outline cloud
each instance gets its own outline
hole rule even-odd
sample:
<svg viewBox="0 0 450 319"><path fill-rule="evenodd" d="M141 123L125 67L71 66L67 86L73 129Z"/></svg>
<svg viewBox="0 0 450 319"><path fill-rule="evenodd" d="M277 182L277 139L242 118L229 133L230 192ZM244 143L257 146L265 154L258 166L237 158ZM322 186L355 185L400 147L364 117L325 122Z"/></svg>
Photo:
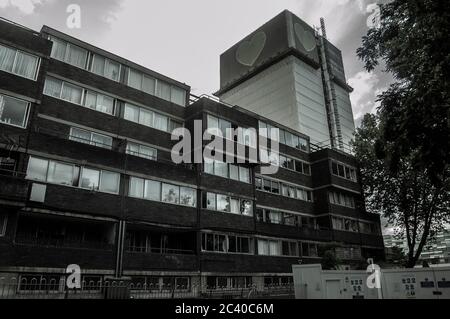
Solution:
<svg viewBox="0 0 450 319"><path fill-rule="evenodd" d="M49 25L49 26L76 37L80 37L89 41L94 41L100 38L105 32L109 30L111 24L114 20L116 13L121 10L121 6L122 0L96 0L94 1L86 0L0 0L0 6L2 9L2 16L33 29L39 31L43 24ZM67 19L70 14L66 12L69 5L76 3L81 7L81 17L82 29L72 29L67 27Z"/></svg>
<svg viewBox="0 0 450 319"><path fill-rule="evenodd" d="M23 13L27 15L31 14L34 12L36 4L39 4L43 2L41 1L49 1L47 0L0 0L0 8L3 8L12 7L17 9Z"/></svg>
<svg viewBox="0 0 450 319"><path fill-rule="evenodd" d="M376 100L377 93L376 93L379 80L378 76L374 73L369 73L365 71L361 71L347 81L354 89L350 96L354 112L354 117L357 119L362 117L365 113L373 111L376 104L375 100Z"/></svg>

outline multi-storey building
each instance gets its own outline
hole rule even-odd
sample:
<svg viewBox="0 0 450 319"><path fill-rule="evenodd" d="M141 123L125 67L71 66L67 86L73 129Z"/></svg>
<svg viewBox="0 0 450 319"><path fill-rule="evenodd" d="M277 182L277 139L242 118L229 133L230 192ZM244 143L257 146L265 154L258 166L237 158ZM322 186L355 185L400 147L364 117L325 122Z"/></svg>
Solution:
<svg viewBox="0 0 450 319"><path fill-rule="evenodd" d="M378 216L366 213L355 158L338 150L311 148L309 136L237 106L233 107L207 98L191 98L189 86L45 26L39 33L6 21L0 21L0 237L0 277L60 279L68 265L76 264L81 267L84 280L102 280L107 277L130 278L134 284L160 285L169 284L189 290L193 285L203 288L257 286L291 282L292 263L319 263L324 250L331 249L348 265L367 257L382 258L384 249ZM261 163L226 164L220 161L202 164L175 164L171 159L171 151L176 142L171 139L172 130L179 127L193 129L195 121L201 121L204 130L209 127L279 128L281 137L279 171L272 175L261 175ZM259 143L230 136L231 144L244 144L248 153L258 149Z"/></svg>
<svg viewBox="0 0 450 319"><path fill-rule="evenodd" d="M450 228L447 226L446 228L436 234L435 238L431 241L424 247L419 260L421 262L425 261L431 264L450 264ZM388 235L384 235L384 241L386 249L387 250L386 255L388 255L393 247L401 248L405 254L408 252L408 246L406 240L399 239L389 233Z"/></svg>
<svg viewBox="0 0 450 319"><path fill-rule="evenodd" d="M245 108L309 136L314 144L346 151L350 150L349 144L353 137L355 127L349 93L353 90L346 82L344 67L341 51L327 40L324 20L321 18L321 32L313 28L289 11L285 10L226 51L220 56L221 70L221 88L216 94L222 101Z"/></svg>

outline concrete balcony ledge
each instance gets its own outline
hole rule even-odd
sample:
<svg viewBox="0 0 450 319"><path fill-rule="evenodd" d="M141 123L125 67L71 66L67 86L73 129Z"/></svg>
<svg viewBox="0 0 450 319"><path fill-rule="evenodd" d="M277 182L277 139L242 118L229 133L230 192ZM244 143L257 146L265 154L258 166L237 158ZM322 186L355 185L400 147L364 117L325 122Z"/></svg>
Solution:
<svg viewBox="0 0 450 319"><path fill-rule="evenodd" d="M30 186L30 182L21 177L15 176L0 175L0 200L17 201L23 202L28 199L29 190Z"/></svg>

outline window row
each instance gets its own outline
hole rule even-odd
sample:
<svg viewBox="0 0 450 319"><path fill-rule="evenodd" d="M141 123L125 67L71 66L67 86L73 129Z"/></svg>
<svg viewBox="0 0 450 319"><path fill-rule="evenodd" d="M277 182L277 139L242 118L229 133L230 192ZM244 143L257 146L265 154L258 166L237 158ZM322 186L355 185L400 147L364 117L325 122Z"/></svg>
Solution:
<svg viewBox="0 0 450 319"><path fill-rule="evenodd" d="M112 137L104 135L78 128L72 127L70 133L69 139L77 142L92 145L98 147L109 149L112 149L113 141Z"/></svg>
<svg viewBox="0 0 450 319"><path fill-rule="evenodd" d="M342 206L350 208L355 208L355 201L353 196L349 195L339 192L331 192L330 190L329 195L329 200L331 204Z"/></svg>
<svg viewBox="0 0 450 319"><path fill-rule="evenodd" d="M130 142L128 142L127 145L126 152L127 154L143 158L148 159L155 161L157 160L157 149L139 144Z"/></svg>
<svg viewBox="0 0 450 319"><path fill-rule="evenodd" d="M231 196L219 194L208 192L202 192L202 206L204 209L240 215L249 216L253 216L253 201L244 199L236 198Z"/></svg>
<svg viewBox="0 0 450 319"><path fill-rule="evenodd" d="M202 233L202 251L208 252L225 253L253 254L253 241L250 237L230 235L207 233Z"/></svg>
<svg viewBox="0 0 450 319"><path fill-rule="evenodd" d="M0 123L6 124L23 128L27 126L30 104L29 102L8 96L0 94Z"/></svg>
<svg viewBox="0 0 450 319"><path fill-rule="evenodd" d="M37 79L40 59L38 57L13 48L8 47L0 44L0 70L14 74L28 79L35 80Z"/></svg>
<svg viewBox="0 0 450 319"><path fill-rule="evenodd" d="M153 95L182 106L186 106L186 92L185 90L173 85L171 85L162 80L154 78L141 72L135 70L130 68L128 76L128 84L129 86L147 93Z"/></svg>
<svg viewBox="0 0 450 319"><path fill-rule="evenodd" d="M119 193L120 179L120 174L104 170L100 170L86 167L49 160L32 157L31 156L28 165L27 174L26 178L31 180L69 186L79 187L85 189L117 194Z"/></svg>
<svg viewBox="0 0 450 319"><path fill-rule="evenodd" d="M52 97L70 102L76 104L81 105L94 110L108 114L114 115L115 107L115 99L109 96L85 89L81 87L52 77L47 77L45 83L44 90L44 94Z"/></svg>
<svg viewBox="0 0 450 319"><path fill-rule="evenodd" d="M257 190L271 193L300 200L311 202L313 201L312 191L297 187L292 185L284 184L284 183L264 178L255 178L255 186Z"/></svg>
<svg viewBox="0 0 450 319"><path fill-rule="evenodd" d="M256 217L258 222L276 224L306 228L311 228L316 229L317 227L316 219L312 217L303 216L296 214L288 213L272 209L256 208Z"/></svg>
<svg viewBox="0 0 450 319"><path fill-rule="evenodd" d="M122 64L114 61L98 54L92 53L85 49L73 44L52 36L49 38L53 43L51 57L80 68L85 69L93 73L117 82L121 82L121 76L124 72L125 68ZM171 85L165 82L129 68L127 85L147 93L154 95L182 106L186 106L186 91L176 86Z"/></svg>
<svg viewBox="0 0 450 319"><path fill-rule="evenodd" d="M99 147L108 149L112 149L113 145L113 138L109 136L104 135L78 128L72 127L70 131L69 139L74 141ZM138 144L137 143L127 142L127 146L126 151L127 154L155 161L157 160L157 150L154 148Z"/></svg>
<svg viewBox="0 0 450 319"><path fill-rule="evenodd" d="M113 115L115 114L115 110L116 100L112 97L89 90L85 89L81 87L52 77L47 77L45 82L44 93L49 96L76 104L81 105L94 110L108 114ZM184 126L181 122L171 119L166 116L150 110L127 103L125 103L124 118L130 121L170 133L176 128Z"/></svg>
<svg viewBox="0 0 450 319"><path fill-rule="evenodd" d="M260 158L263 163L269 163L269 162L273 165L277 166L306 175L311 176L311 166L307 163L284 155L278 154L274 152L270 152L264 148L260 148Z"/></svg>
<svg viewBox="0 0 450 319"><path fill-rule="evenodd" d="M331 166L332 164L332 174L340 177L346 179L356 182L357 180L356 172L355 168L339 163L335 161L332 161Z"/></svg>
<svg viewBox="0 0 450 319"><path fill-rule="evenodd" d="M270 138L273 136L282 144L301 150L305 152L309 152L309 142L304 138L273 126L267 123L260 121L259 124L260 133L263 137Z"/></svg>
<svg viewBox="0 0 450 319"><path fill-rule="evenodd" d="M250 183L250 169L245 167L239 166L218 161L216 161L209 163L205 161L204 166L204 171L205 173L231 179L236 181L240 181L246 183Z"/></svg>
<svg viewBox="0 0 450 319"><path fill-rule="evenodd" d="M257 137L256 130L241 128L224 119L208 114L207 119L207 129L218 130L222 135L222 136L229 140L234 140L240 144L254 148L258 147L257 146ZM234 136L235 132L237 133L237 137Z"/></svg>
<svg viewBox="0 0 450 319"><path fill-rule="evenodd" d="M51 36L50 39L53 43L51 57L53 58L80 68L85 69L93 73L117 82L119 82L122 68L121 64L96 54L91 54L89 51L78 46L56 38Z"/></svg>
<svg viewBox="0 0 450 319"><path fill-rule="evenodd" d="M257 245L258 255L273 256L278 256L299 257L299 256L315 258L319 256L318 244L314 243L292 241L272 239L257 239Z"/></svg>
<svg viewBox="0 0 450 319"><path fill-rule="evenodd" d="M124 119L149 127L160 130L165 132L172 133L174 129L184 126L182 125L184 124L159 113L150 110L145 108L134 105L129 103L125 103Z"/></svg>
<svg viewBox="0 0 450 319"><path fill-rule="evenodd" d="M131 197L138 198L180 205L192 207L196 207L197 201L197 196L196 189L164 183L157 181L133 177L130 178L129 195Z"/></svg>
<svg viewBox="0 0 450 319"><path fill-rule="evenodd" d="M359 221L343 217L339 217L333 216L332 219L333 229L342 231L359 232L367 234L379 234L379 229L377 224L368 222Z"/></svg>

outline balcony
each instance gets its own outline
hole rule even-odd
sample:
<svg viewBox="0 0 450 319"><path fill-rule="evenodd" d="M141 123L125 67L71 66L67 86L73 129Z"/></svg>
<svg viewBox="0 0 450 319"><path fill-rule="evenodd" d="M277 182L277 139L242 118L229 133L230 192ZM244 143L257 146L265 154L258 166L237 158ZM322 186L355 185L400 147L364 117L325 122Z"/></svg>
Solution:
<svg viewBox="0 0 450 319"><path fill-rule="evenodd" d="M29 181L25 180L23 174L18 173L16 172L12 172L0 171L0 199L11 201L22 202L26 201L28 198L30 183Z"/></svg>

